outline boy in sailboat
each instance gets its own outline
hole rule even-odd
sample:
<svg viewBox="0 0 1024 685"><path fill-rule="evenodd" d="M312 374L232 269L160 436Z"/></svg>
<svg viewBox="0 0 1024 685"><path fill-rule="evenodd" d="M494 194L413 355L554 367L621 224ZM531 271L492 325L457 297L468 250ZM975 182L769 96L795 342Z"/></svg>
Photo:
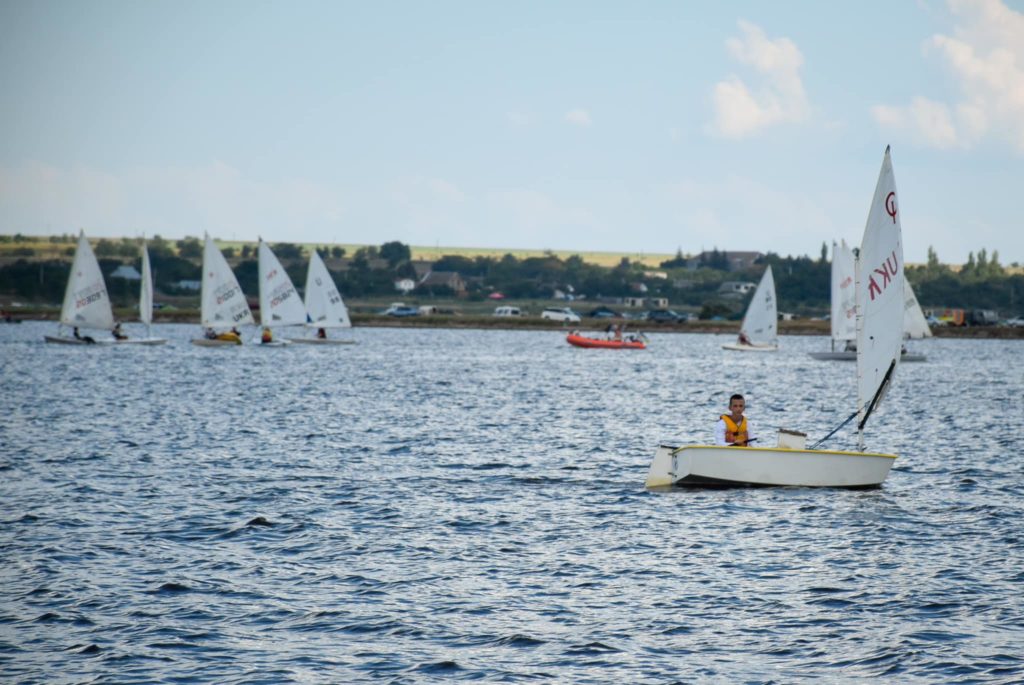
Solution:
<svg viewBox="0 0 1024 685"><path fill-rule="evenodd" d="M715 444L721 446L746 446L756 439L748 421L744 415L745 405L744 397L739 394L735 394L730 397L729 407L730 413L721 415L715 429Z"/></svg>

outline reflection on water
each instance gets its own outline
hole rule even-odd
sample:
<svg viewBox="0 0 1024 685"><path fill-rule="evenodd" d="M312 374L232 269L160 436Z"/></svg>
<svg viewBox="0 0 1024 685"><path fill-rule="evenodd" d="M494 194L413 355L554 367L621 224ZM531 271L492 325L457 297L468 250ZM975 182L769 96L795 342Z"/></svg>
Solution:
<svg viewBox="0 0 1024 685"><path fill-rule="evenodd" d="M827 347L826 338L783 337L779 354L747 356L718 348L729 336L652 334L647 352L576 350L552 332L355 329L356 346L202 349L187 344L196 326L158 326L171 343L163 348L88 349L43 345L52 323L1 327L0 556L5 590L0 608L0 681L100 681L317 682L546 679L559 682L790 681L815 677L836 681L883 676L904 682L1013 681L1024 675L1020 435L1024 426L1021 342L937 340L914 344L930 361L900 367L894 389L867 434L866 447L901 455L882 490L773 489L648 493L641 487L656 443L707 440L732 391L746 394L750 419L763 434L782 426L821 436L854 410L854 366L811 361L806 352ZM829 447L852 447L856 436L846 430Z"/></svg>

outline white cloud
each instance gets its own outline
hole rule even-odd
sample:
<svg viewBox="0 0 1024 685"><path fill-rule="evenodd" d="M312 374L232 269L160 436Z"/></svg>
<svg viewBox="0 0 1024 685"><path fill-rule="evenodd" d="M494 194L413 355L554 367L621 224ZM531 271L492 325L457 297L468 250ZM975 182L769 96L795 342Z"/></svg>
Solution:
<svg viewBox="0 0 1024 685"><path fill-rule="evenodd" d="M761 76L762 82L754 90L736 75L715 85L712 96L716 116L710 127L711 132L726 138L739 139L752 135L774 125L804 121L809 115L809 105L800 74L804 56L789 38L769 39L761 28L751 23L741 20L738 24L743 36L726 40L726 48L738 62L751 68Z"/></svg>
<svg viewBox="0 0 1024 685"><path fill-rule="evenodd" d="M871 111L876 121L881 125L891 130L902 131L919 142L940 149L946 149L963 146L963 142L957 134L953 115L948 106L922 97L915 97L910 105L905 107L893 107L882 105L873 107Z"/></svg>
<svg viewBox="0 0 1024 685"><path fill-rule="evenodd" d="M1008 142L1020 153L1024 154L1024 15L1009 8L999 0L949 0L948 5L957 22L951 36L939 34L926 41L923 47L926 55L938 54L962 93L956 103L938 103L917 95L908 106L879 105L871 109L876 121L882 128L904 133L920 144L940 148L960 147L969 148L988 138Z"/></svg>
<svg viewBox="0 0 1024 685"><path fill-rule="evenodd" d="M592 122L589 112L583 109L575 109L566 113L564 118L566 122L574 125L583 126L590 126Z"/></svg>

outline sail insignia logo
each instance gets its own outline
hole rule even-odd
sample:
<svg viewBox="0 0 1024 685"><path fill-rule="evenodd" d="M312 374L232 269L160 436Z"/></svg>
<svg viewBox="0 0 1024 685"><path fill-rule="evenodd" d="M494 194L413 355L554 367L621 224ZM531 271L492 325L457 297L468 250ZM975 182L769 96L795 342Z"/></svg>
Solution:
<svg viewBox="0 0 1024 685"><path fill-rule="evenodd" d="M887 196L885 202L886 213L892 218L894 224L896 223L897 207L895 197L895 192L890 192Z"/></svg>

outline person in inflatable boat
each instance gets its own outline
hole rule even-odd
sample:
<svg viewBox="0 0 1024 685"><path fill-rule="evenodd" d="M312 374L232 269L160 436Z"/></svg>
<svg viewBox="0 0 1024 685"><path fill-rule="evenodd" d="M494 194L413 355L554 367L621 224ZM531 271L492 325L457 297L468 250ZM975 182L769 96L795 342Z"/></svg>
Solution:
<svg viewBox="0 0 1024 685"><path fill-rule="evenodd" d="M745 403L744 397L739 394L735 394L730 397L729 407L730 413L721 415L715 429L715 444L721 446L746 446L756 439L748 420L744 415Z"/></svg>

